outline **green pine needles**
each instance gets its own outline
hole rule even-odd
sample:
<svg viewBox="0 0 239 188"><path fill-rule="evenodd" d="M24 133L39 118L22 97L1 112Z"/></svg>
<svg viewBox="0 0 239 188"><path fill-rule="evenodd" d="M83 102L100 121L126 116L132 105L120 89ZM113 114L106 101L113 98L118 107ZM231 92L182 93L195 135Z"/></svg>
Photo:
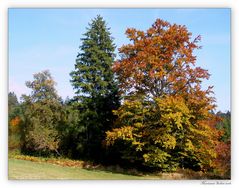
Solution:
<svg viewBox="0 0 239 188"><path fill-rule="evenodd" d="M119 100L117 83L114 78L114 74L111 68L114 61L115 56L114 52L115 48L109 29L102 17L98 15L89 25L82 41L79 54L77 56L75 66L75 70L71 72L72 84L75 90L75 97L80 113L80 125L79 127L80 131L78 148L81 155L92 158L102 158L104 148L102 147L102 143L105 138L105 132L111 129L115 115L113 115L112 110L116 110L119 105Z"/></svg>

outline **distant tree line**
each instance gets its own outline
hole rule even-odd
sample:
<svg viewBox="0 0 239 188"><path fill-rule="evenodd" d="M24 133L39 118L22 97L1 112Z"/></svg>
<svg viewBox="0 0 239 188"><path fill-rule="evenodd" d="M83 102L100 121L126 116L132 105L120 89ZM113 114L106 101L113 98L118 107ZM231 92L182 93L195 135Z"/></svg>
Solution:
<svg viewBox="0 0 239 188"><path fill-rule="evenodd" d="M120 59L116 60L115 45L111 36L110 29L100 15L92 20L83 36L75 64L75 69L70 73L72 85L75 91L75 96L71 99L62 100L55 88L56 84L49 71L43 71L33 75L33 81L27 81L26 86L31 89L31 95L22 95L20 103L14 93L10 92L8 96L9 106L9 150L19 149L23 154L45 156L58 156L79 159L90 160L105 164L118 164L124 167L132 167L144 170L174 171L180 168L223 173L230 173L230 143L231 133L230 112L225 113L219 112L215 114L215 100L212 96L212 86L203 91L201 84L203 79L209 79L208 71L196 66L196 58L193 54L194 50L199 48L200 35L192 40L192 35L185 26L174 24L158 19L146 32L132 28L126 29L126 35L130 39L130 43L122 46L119 50Z"/></svg>

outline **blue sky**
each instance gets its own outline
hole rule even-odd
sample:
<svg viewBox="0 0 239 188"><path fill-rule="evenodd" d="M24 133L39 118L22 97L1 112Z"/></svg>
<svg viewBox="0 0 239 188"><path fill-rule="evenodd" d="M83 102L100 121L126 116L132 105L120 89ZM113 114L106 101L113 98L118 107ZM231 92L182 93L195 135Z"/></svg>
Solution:
<svg viewBox="0 0 239 188"><path fill-rule="evenodd" d="M230 9L9 9L9 91L14 91L19 98L23 94L29 94L30 90L25 85L25 81L33 79L32 75L43 70L49 69L57 84L58 93L64 100L67 96L71 97L75 94L69 80L71 79L69 74L74 68L75 60L81 40L82 36L85 32L89 22L99 14L103 16L111 30L112 35L115 39L114 42L118 47L129 42L124 33L127 27L134 27L138 29L145 30L150 27L157 18L160 18L173 23L185 25L194 36L201 35L202 39L200 44L203 48L195 52L197 56L197 65L209 70L211 76L209 80L203 83L204 88L209 85L214 85L214 91L218 106L217 110L226 111L230 109L230 32Z"/></svg>

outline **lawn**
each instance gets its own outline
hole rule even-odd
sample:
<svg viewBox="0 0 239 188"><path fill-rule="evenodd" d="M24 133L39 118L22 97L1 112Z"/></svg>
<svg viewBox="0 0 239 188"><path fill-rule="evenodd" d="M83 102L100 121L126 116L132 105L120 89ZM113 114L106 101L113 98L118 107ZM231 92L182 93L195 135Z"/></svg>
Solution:
<svg viewBox="0 0 239 188"><path fill-rule="evenodd" d="M95 168L92 164L82 161L76 161L68 159L56 159L52 158L48 159L29 156L19 155L11 156L8 161L8 174L9 179L46 179L67 179L71 180L75 179L82 180L163 180L170 180L207 179L229 179L218 176L214 174L210 174L199 172L195 172L191 170L183 169L176 171L178 172L164 173L150 173L152 174L136 172L135 173L134 169L125 170L114 168L109 168L101 166L101 168ZM82 165L83 163L87 164L86 166Z"/></svg>
<svg viewBox="0 0 239 188"><path fill-rule="evenodd" d="M90 180L96 179L122 180L126 180L149 179L160 179L160 177L154 176L136 176L117 173L114 173L101 170L89 170L81 168L68 167L64 167L52 164L27 161L23 160L15 159L9 159L9 179L73 179Z"/></svg>

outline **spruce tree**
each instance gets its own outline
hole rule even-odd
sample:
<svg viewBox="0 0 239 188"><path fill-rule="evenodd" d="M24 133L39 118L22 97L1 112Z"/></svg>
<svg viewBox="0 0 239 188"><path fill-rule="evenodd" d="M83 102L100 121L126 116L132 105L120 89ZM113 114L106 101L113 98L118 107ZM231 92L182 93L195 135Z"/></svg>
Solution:
<svg viewBox="0 0 239 188"><path fill-rule="evenodd" d="M77 147L79 155L89 158L97 160L104 157L103 152L102 142L105 138L105 132L110 129L114 118L112 111L116 109L119 105L119 101L117 84L114 78L114 74L111 68L115 57L114 50L115 52L115 46L110 31L102 17L98 15L89 25L82 41L82 45L79 47L80 51L77 56L75 66L75 70L71 72L72 82L76 94L75 99L76 99L80 115L80 122L77 130L78 132L78 145Z"/></svg>

